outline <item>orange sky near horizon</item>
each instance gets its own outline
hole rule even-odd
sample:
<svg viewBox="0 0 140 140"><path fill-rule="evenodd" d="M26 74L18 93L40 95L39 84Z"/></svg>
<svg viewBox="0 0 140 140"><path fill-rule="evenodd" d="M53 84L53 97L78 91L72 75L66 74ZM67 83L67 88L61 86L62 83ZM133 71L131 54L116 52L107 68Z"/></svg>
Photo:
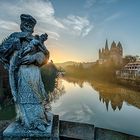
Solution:
<svg viewBox="0 0 140 140"><path fill-rule="evenodd" d="M81 59L77 57L76 56L69 53L64 52L58 49L59 50L51 49L52 48L49 49L50 53L50 59L48 60L53 60L54 63L62 63L68 61L82 62L81 61Z"/></svg>
<svg viewBox="0 0 140 140"><path fill-rule="evenodd" d="M53 60L54 63L62 63L67 61L82 62L95 62L98 58L98 53L93 55L94 56L89 59L84 58L87 56L85 54L82 58L81 56L79 57L78 53L81 53L79 52L74 52L76 53L69 52L71 53L64 51L66 50L64 50L57 48L52 47L51 49L51 44L48 48L49 52L50 52L50 56L49 61L52 60Z"/></svg>
<svg viewBox="0 0 140 140"><path fill-rule="evenodd" d="M49 51L50 52L50 56L49 61L52 60L53 60L54 63L62 63L67 61L82 62L89 62L93 61L92 62L97 60L98 58L98 49L97 52L94 52L93 57L87 58L86 57L87 54L85 54L85 51L83 55L80 55L78 54L82 52L79 50L71 50L73 49L69 50L68 48L72 48L70 44L65 45L65 44L58 43L56 40L56 42L50 38L45 42L46 47ZM75 49L77 47L76 45Z"/></svg>

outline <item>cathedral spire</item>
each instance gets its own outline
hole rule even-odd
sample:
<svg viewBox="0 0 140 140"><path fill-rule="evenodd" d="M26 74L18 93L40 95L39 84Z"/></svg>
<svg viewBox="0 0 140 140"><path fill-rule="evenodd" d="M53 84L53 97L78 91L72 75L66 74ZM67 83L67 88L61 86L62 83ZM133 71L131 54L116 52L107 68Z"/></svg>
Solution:
<svg viewBox="0 0 140 140"><path fill-rule="evenodd" d="M119 50L121 57L123 55L123 51L122 44L119 42L117 46Z"/></svg>
<svg viewBox="0 0 140 140"><path fill-rule="evenodd" d="M101 49L99 49L99 59L101 59Z"/></svg>
<svg viewBox="0 0 140 140"><path fill-rule="evenodd" d="M108 40L106 38L105 49L105 50L109 50L108 45Z"/></svg>
<svg viewBox="0 0 140 140"><path fill-rule="evenodd" d="M119 42L117 46L118 47L121 49L122 49L122 44Z"/></svg>
<svg viewBox="0 0 140 140"><path fill-rule="evenodd" d="M111 50L114 50L116 48L116 44L114 40L111 45Z"/></svg>

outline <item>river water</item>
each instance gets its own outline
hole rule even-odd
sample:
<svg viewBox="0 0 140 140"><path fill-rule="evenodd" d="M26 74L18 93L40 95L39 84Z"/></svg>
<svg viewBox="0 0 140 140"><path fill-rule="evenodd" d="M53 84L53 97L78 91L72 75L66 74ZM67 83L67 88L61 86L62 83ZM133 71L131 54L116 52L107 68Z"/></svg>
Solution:
<svg viewBox="0 0 140 140"><path fill-rule="evenodd" d="M114 130L134 135L139 136L140 136L140 92L132 91L134 90L129 90L123 87L117 86L117 85L101 83L93 81L88 81L88 82L83 80L72 78L67 78L65 79L59 79L57 88L53 97L53 93L52 96L51 109L54 114L58 114L60 117L60 119L85 123L94 124L95 126ZM55 96L56 94L57 92L57 96Z"/></svg>
<svg viewBox="0 0 140 140"><path fill-rule="evenodd" d="M50 109L54 114L58 114L62 120L73 121L85 123L93 124L98 127L109 129L130 134L138 136L140 136L140 92L135 92L137 91L127 89L123 87L116 85L93 81L88 81L69 77L65 78L61 78L57 79L56 85L54 89L52 85L51 87L51 91L49 95L50 97ZM14 117L15 115L14 110L12 106L9 106L4 108L0 108L0 120L3 119L10 119ZM51 84L54 85L56 84Z"/></svg>

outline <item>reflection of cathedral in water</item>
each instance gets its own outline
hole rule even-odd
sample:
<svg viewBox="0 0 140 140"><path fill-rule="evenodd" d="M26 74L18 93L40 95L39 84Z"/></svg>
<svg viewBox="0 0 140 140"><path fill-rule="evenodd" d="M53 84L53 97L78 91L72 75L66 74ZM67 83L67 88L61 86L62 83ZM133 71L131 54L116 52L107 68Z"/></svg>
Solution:
<svg viewBox="0 0 140 140"><path fill-rule="evenodd" d="M105 104L107 111L109 110L109 106L111 106L111 107L114 111L118 109L121 110L122 106L123 106L123 102L127 99L125 99L126 95L125 97L126 94L125 93L126 91L120 88L114 87L110 85L108 85L104 87L101 87L103 86L95 82L92 82L90 83L94 90L95 88L96 92L97 90L99 94L99 100L104 104Z"/></svg>
<svg viewBox="0 0 140 140"><path fill-rule="evenodd" d="M105 93L99 93L99 100L104 103L105 103L107 111L109 107L109 103L114 111L118 108L120 110L121 110L123 103L123 99L120 98L119 95L115 95L115 97L113 96L109 97L105 95L103 94Z"/></svg>
<svg viewBox="0 0 140 140"><path fill-rule="evenodd" d="M111 84L107 84L100 82L84 80L85 79L80 79L72 77L65 77L65 81L66 80L71 83L79 85L82 88L84 86L84 82L88 82L91 86L92 88L98 92L99 96L99 100L104 104L105 104L107 110L109 110L109 105L114 111L117 110L121 110L124 102L133 106L140 108L140 96L139 92L137 92L133 90L126 89L126 88Z"/></svg>
<svg viewBox="0 0 140 140"><path fill-rule="evenodd" d="M104 83L100 84L96 82L91 81L93 82L90 83L93 88L97 91L98 91L99 95L99 99L101 102L105 104L107 110L109 110L109 106L111 106L111 107L114 111L118 109L119 110L121 110L123 106L123 104L124 102L131 105L136 107L139 108L140 108L140 97L139 92L138 92L120 87L116 85L106 84Z"/></svg>

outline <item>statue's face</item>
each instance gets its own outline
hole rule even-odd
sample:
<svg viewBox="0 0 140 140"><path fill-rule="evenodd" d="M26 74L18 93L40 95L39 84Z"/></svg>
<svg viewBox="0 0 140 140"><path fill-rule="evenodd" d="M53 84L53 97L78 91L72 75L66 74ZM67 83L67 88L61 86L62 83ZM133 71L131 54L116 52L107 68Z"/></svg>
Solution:
<svg viewBox="0 0 140 140"><path fill-rule="evenodd" d="M26 23L21 23L20 27L21 29L21 31L26 32L33 33L34 29L33 31L34 28L35 27L28 22L24 22Z"/></svg>

